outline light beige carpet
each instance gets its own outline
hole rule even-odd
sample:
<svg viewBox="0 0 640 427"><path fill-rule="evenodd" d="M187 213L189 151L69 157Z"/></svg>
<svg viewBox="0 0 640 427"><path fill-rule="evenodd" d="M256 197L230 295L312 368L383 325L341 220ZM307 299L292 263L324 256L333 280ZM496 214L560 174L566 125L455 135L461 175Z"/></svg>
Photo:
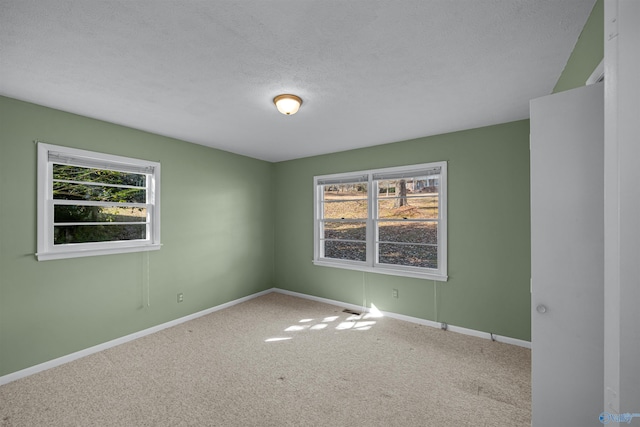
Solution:
<svg viewBox="0 0 640 427"><path fill-rule="evenodd" d="M388 318L359 318L343 312L341 308L276 293L272 293L0 387L0 426L383 426L530 426L530 350Z"/></svg>

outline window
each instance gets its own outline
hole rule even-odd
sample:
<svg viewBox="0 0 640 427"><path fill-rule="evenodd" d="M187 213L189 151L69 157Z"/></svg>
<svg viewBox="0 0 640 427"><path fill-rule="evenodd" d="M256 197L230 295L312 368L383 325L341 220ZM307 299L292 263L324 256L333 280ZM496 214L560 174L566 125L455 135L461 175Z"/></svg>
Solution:
<svg viewBox="0 0 640 427"><path fill-rule="evenodd" d="M446 161L425 164L315 177L314 264L318 265L445 281L447 280L446 201Z"/></svg>
<svg viewBox="0 0 640 427"><path fill-rule="evenodd" d="M160 164L147 161L46 144L38 142L38 251L36 255L39 261L55 259L152 250L160 249Z"/></svg>

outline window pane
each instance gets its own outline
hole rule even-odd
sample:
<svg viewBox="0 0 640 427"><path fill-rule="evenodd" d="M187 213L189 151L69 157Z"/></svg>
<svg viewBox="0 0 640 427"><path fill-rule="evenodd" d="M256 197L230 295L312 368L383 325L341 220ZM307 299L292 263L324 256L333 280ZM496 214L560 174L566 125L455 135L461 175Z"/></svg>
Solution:
<svg viewBox="0 0 640 427"><path fill-rule="evenodd" d="M405 245L386 243L381 243L378 245L379 253L378 263L419 267L433 268L437 268L437 247L420 245Z"/></svg>
<svg viewBox="0 0 640 427"><path fill-rule="evenodd" d="M368 182L358 182L360 183L338 184L324 185L323 188L324 200L354 199L367 199L367 190Z"/></svg>
<svg viewBox="0 0 640 427"><path fill-rule="evenodd" d="M71 222L145 222L147 218L147 208L141 208L110 207L96 206L63 205L56 205L54 208L54 223Z"/></svg>
<svg viewBox="0 0 640 427"><path fill-rule="evenodd" d="M437 244L437 223L431 222L412 222L401 221L397 222L378 222L378 237L379 241L390 242L420 243L427 244Z"/></svg>
<svg viewBox="0 0 640 427"><path fill-rule="evenodd" d="M440 175L425 175L415 177L390 180L383 180L377 181L378 185L378 218L399 218L429 219L438 218L438 208L439 198L438 194Z"/></svg>
<svg viewBox="0 0 640 427"><path fill-rule="evenodd" d="M354 201L333 201L324 203L324 218L331 219L356 219L367 218L368 215L367 200L356 200Z"/></svg>
<svg viewBox="0 0 640 427"><path fill-rule="evenodd" d="M367 182L362 182L358 183L323 185L323 217L330 219L344 219L367 218L368 214L367 189Z"/></svg>
<svg viewBox="0 0 640 427"><path fill-rule="evenodd" d="M438 219L438 209L439 197L436 195L424 197L423 196L415 197L410 196L403 198L383 198L378 201L378 218L416 219Z"/></svg>
<svg viewBox="0 0 640 427"><path fill-rule="evenodd" d="M335 241L324 241L324 256L327 258L361 261L366 261L366 243Z"/></svg>
<svg viewBox="0 0 640 427"><path fill-rule="evenodd" d="M69 183L53 182L53 198L60 200L79 200L104 201L122 203L146 203L146 189L137 189L117 187L111 187L88 185Z"/></svg>
<svg viewBox="0 0 640 427"><path fill-rule="evenodd" d="M355 240L366 241L366 222L351 223L329 222L324 222L324 239Z"/></svg>
<svg viewBox="0 0 640 427"><path fill-rule="evenodd" d="M89 225L67 226L54 226L54 245L75 243L119 241L142 239L146 239L146 224L136 224L134 225L101 225L95 226Z"/></svg>
<svg viewBox="0 0 640 427"><path fill-rule="evenodd" d="M101 169L87 168L83 167L57 164L53 164L53 179L88 182L102 183L118 185L126 185L142 187L146 187L146 175Z"/></svg>
<svg viewBox="0 0 640 427"><path fill-rule="evenodd" d="M438 193L440 179L439 175L427 175L407 178L390 180L378 180L379 197L383 198L400 196L404 191L408 195L426 194L433 193Z"/></svg>

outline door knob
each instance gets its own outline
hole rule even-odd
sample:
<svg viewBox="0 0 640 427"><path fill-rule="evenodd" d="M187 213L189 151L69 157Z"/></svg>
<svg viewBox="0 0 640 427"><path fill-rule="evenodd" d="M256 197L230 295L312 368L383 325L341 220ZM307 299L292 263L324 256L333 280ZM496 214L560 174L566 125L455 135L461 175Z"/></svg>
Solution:
<svg viewBox="0 0 640 427"><path fill-rule="evenodd" d="M547 312L547 307L545 305L541 304L536 307L537 312L543 314Z"/></svg>

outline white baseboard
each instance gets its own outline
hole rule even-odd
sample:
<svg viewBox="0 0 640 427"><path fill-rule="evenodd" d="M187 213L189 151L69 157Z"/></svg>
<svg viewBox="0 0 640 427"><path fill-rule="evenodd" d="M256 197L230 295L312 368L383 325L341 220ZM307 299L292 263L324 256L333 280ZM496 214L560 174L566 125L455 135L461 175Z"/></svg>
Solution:
<svg viewBox="0 0 640 427"><path fill-rule="evenodd" d="M81 358L116 346L154 333L162 330L238 304L270 293L274 292L360 311L370 312L371 309L358 305L276 288L272 288L241 298L192 314L146 329L67 355L18 371L0 377L0 386L11 382L70 362ZM446 328L450 331L483 338L527 348L531 348L530 342L517 339L450 325ZM395 313L380 311L383 316L441 329L442 323Z"/></svg>
<svg viewBox="0 0 640 427"><path fill-rule="evenodd" d="M238 304L273 292L273 288L244 297L198 312L140 331L76 352L61 357L18 371L0 377L0 386L11 382L70 362L81 358L125 343L154 333L162 330L197 318Z"/></svg>
<svg viewBox="0 0 640 427"><path fill-rule="evenodd" d="M488 332L484 332L466 328L451 325L447 325L447 330L449 331L478 337L531 349L531 342L509 337L497 335ZM354 310L369 312L371 309L362 306L305 294L276 288L272 291L284 294L347 308ZM424 325L440 329L443 325L442 323L391 312L379 311L383 316L418 324Z"/></svg>

